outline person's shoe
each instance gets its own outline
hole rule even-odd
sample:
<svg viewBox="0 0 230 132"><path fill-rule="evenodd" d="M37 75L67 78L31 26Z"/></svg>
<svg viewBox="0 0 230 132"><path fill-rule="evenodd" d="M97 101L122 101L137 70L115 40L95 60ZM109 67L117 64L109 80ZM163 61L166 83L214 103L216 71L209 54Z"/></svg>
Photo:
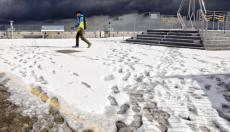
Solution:
<svg viewBox="0 0 230 132"><path fill-rule="evenodd" d="M90 48L92 45L93 44L88 44L88 47L86 48Z"/></svg>
<svg viewBox="0 0 230 132"><path fill-rule="evenodd" d="M79 48L79 46L72 46L72 48Z"/></svg>

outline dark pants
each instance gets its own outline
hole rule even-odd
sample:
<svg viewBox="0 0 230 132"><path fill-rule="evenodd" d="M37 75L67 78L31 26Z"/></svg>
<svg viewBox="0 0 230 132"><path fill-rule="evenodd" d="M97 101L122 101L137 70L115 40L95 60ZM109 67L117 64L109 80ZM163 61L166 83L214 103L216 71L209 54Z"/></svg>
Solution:
<svg viewBox="0 0 230 132"><path fill-rule="evenodd" d="M84 36L84 31L82 29L78 31L76 37L76 47L79 47L79 37L85 42L88 44L89 47L91 44Z"/></svg>

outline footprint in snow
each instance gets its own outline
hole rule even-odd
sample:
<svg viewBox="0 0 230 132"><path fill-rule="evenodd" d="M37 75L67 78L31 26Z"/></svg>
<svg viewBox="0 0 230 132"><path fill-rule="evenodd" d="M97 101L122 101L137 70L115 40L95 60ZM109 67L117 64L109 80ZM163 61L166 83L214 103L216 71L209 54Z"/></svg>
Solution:
<svg viewBox="0 0 230 132"><path fill-rule="evenodd" d="M119 73L123 73L124 69L123 71L123 68L119 67L121 68L118 68L117 72Z"/></svg>
<svg viewBox="0 0 230 132"><path fill-rule="evenodd" d="M81 82L81 84L88 88L92 88L91 87L88 83L84 82Z"/></svg>
<svg viewBox="0 0 230 132"><path fill-rule="evenodd" d="M142 115L134 115L133 118L134 119L131 123L131 127L135 128L136 129L140 128L143 124Z"/></svg>
<svg viewBox="0 0 230 132"><path fill-rule="evenodd" d="M27 76L25 71L20 70L19 73L23 76L21 77L26 77Z"/></svg>
<svg viewBox="0 0 230 132"><path fill-rule="evenodd" d="M144 65L144 66L152 69L153 67L154 66L148 65Z"/></svg>
<svg viewBox="0 0 230 132"><path fill-rule="evenodd" d="M115 78L113 74L108 74L110 75L106 75L104 78L104 81L111 81L115 79Z"/></svg>
<svg viewBox="0 0 230 132"><path fill-rule="evenodd" d="M38 65L37 68L41 70L42 69L41 65Z"/></svg>
<svg viewBox="0 0 230 132"><path fill-rule="evenodd" d="M39 77L35 77L35 81L38 82L40 82L42 84L48 84L48 82L43 78L45 77L41 76Z"/></svg>
<svg viewBox="0 0 230 132"><path fill-rule="evenodd" d="M120 93L119 89L117 85L116 85L111 88L111 89L114 94L116 94Z"/></svg>
<svg viewBox="0 0 230 132"><path fill-rule="evenodd" d="M9 70L12 71L13 71L17 68L15 67L14 67Z"/></svg>
<svg viewBox="0 0 230 132"><path fill-rule="evenodd" d="M225 94L223 95L226 101L230 102L230 95L229 94Z"/></svg>
<svg viewBox="0 0 230 132"><path fill-rule="evenodd" d="M187 105L188 111L197 116L198 115L198 111L196 106L193 104L189 104Z"/></svg>
<svg viewBox="0 0 230 132"><path fill-rule="evenodd" d="M229 121L230 121L230 116L229 112L230 110L230 106L226 104L222 104L222 108L217 110L220 116L225 119Z"/></svg>
<svg viewBox="0 0 230 132"><path fill-rule="evenodd" d="M106 98L109 100L111 106L117 106L118 104L116 100L113 96L110 96Z"/></svg>
<svg viewBox="0 0 230 132"><path fill-rule="evenodd" d="M25 64L28 62L25 60L22 62Z"/></svg>
<svg viewBox="0 0 230 132"><path fill-rule="evenodd" d="M93 88L92 90L91 85L89 85L89 84L85 82L81 82L82 85L89 89L93 91Z"/></svg>
<svg viewBox="0 0 230 132"><path fill-rule="evenodd" d="M63 68L63 65L59 65L60 68Z"/></svg>
<svg viewBox="0 0 230 132"><path fill-rule="evenodd" d="M133 65L128 64L129 68L134 71L135 69Z"/></svg>
<svg viewBox="0 0 230 132"><path fill-rule="evenodd" d="M130 132L131 130L128 125L127 125L122 121L117 121L116 123L116 127L118 132L122 131L126 132L124 131Z"/></svg>
<svg viewBox="0 0 230 132"><path fill-rule="evenodd" d="M56 63L53 61L49 61L54 64Z"/></svg>
<svg viewBox="0 0 230 132"><path fill-rule="evenodd" d="M205 88L207 90L209 90L213 87L211 85L207 84L206 83Z"/></svg>
<svg viewBox="0 0 230 132"><path fill-rule="evenodd" d="M74 72L75 73L71 73L75 76L78 77L80 75L78 74Z"/></svg>
<svg viewBox="0 0 230 132"><path fill-rule="evenodd" d="M127 114L125 113L129 110L130 106L129 104L124 104L120 106L120 110L116 113L119 114Z"/></svg>
<svg viewBox="0 0 230 132"><path fill-rule="evenodd" d="M30 69L34 67L31 65L28 66Z"/></svg>
<svg viewBox="0 0 230 132"><path fill-rule="evenodd" d="M124 81L126 81L130 78L131 74L130 72L127 72L122 79Z"/></svg>

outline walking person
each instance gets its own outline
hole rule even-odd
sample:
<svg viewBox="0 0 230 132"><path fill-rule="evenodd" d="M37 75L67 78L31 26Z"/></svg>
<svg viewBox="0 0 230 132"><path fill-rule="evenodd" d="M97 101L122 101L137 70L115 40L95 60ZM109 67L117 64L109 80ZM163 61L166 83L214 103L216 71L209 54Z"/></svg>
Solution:
<svg viewBox="0 0 230 132"><path fill-rule="evenodd" d="M77 28L76 43L76 45L72 47L74 48L78 48L79 46L79 37L85 42L88 44L88 48L90 48L92 44L84 37L84 31L87 27L86 28L87 24L86 19L84 15L79 11L78 10L75 14L75 18L77 19L77 24L76 22L75 28Z"/></svg>

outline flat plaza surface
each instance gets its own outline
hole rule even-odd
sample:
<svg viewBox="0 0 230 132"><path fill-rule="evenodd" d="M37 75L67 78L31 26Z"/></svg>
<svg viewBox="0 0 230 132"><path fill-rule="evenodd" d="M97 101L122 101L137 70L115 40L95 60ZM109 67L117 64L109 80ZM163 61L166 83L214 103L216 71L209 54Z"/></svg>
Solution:
<svg viewBox="0 0 230 132"><path fill-rule="evenodd" d="M154 132L167 130L177 132L198 132L209 131L213 132L230 131L230 51L210 51L190 49L183 49L154 46L127 44L123 42L123 38L108 38L104 39L90 39L93 45L89 50L81 41L81 47L73 49L74 39L51 39L47 40L43 39L30 39L0 40L0 73L6 73L8 77L23 86L19 87L15 84L6 84L12 94L10 101L23 108L22 114L26 116L37 116L50 106L45 103L36 103L33 108L27 106L35 100L28 87L38 87L50 97L58 98L61 105L60 112L61 114L72 128L80 131L89 127L97 131L106 131L111 132L122 129L127 130L136 130L142 132ZM118 120L124 126L115 125ZM43 108L36 106L40 104Z"/></svg>

